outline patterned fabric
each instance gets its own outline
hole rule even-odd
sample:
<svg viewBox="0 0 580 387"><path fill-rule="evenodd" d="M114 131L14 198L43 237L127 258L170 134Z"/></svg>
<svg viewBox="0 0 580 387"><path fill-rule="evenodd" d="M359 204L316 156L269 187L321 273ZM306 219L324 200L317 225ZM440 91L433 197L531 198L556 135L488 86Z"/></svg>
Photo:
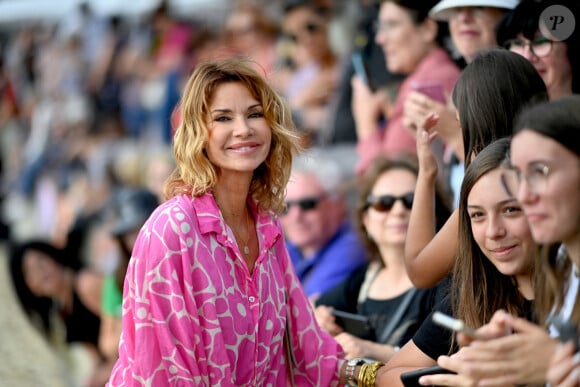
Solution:
<svg viewBox="0 0 580 387"><path fill-rule="evenodd" d="M319 386L338 385L342 350L335 340L318 327L311 307L294 272L283 240L279 221L257 211L255 203L251 203L256 221L260 248L259 256L251 275L237 247L232 231L225 223L212 195L208 194L193 199L185 196L175 197L158 207L143 227L137 240L125 280L123 310L123 330L119 351L120 357L112 372L109 386L289 386L283 339L287 317L294 357L294 379L297 386Z"/></svg>

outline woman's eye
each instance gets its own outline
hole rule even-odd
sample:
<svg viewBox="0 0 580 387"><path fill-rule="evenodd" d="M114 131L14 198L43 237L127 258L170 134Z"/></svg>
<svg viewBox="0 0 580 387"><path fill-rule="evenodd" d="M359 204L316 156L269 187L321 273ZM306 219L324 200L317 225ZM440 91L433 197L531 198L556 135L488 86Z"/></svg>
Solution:
<svg viewBox="0 0 580 387"><path fill-rule="evenodd" d="M516 206L509 206L504 209L504 212L509 214L516 213L520 213L522 211L520 207Z"/></svg>
<svg viewBox="0 0 580 387"><path fill-rule="evenodd" d="M219 116L215 118L214 121L219 122L225 122L230 120L230 118L226 116Z"/></svg>
<svg viewBox="0 0 580 387"><path fill-rule="evenodd" d="M261 118L265 115L261 112L254 112L249 115L249 118Z"/></svg>
<svg viewBox="0 0 580 387"><path fill-rule="evenodd" d="M469 214L470 219L475 220L479 219L485 215L481 212L473 212Z"/></svg>

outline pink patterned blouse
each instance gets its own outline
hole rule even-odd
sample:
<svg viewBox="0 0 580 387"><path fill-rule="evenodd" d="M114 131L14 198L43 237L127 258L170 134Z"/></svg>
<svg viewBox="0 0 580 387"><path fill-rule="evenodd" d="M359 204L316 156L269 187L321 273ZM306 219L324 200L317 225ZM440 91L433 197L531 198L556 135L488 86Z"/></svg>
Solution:
<svg viewBox="0 0 580 387"><path fill-rule="evenodd" d="M318 327L310 305L293 270L284 242L279 221L257 210L255 204L251 203L256 219L260 250L252 275L241 255L231 230L224 222L212 194L208 193L200 197L177 196L158 207L144 226L136 242L125 280L123 308L123 327L118 360L112 372L108 386L290 386L283 337L288 324L293 356L290 360L296 386L321 386L338 385L340 368L343 362L341 348L332 337Z"/></svg>

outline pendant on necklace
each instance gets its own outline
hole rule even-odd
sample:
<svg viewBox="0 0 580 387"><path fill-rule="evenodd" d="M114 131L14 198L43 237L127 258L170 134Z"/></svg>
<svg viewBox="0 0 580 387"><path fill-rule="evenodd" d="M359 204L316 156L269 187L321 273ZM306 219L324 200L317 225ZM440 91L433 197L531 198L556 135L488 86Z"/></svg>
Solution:
<svg viewBox="0 0 580 387"><path fill-rule="evenodd" d="M250 250L248 246L246 244L243 248L244 255L245 253L246 255L250 253Z"/></svg>

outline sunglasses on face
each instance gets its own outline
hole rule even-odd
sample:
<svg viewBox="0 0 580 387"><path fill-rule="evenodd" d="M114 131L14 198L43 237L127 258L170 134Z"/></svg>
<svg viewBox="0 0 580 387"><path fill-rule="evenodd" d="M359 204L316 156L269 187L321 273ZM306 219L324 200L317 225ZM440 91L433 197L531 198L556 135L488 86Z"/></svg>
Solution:
<svg viewBox="0 0 580 387"><path fill-rule="evenodd" d="M286 215L295 204L301 211L305 212L310 211L316 209L319 204L324 198L324 196L320 196L318 197L314 197L306 198L295 200L285 202L285 207L282 215Z"/></svg>
<svg viewBox="0 0 580 387"><path fill-rule="evenodd" d="M414 193L411 192L401 196L388 195L376 196L369 195L367 202L367 208L372 207L375 211L382 212L386 212L390 211L397 201L400 200L406 209L410 210L412 207L414 197Z"/></svg>
<svg viewBox="0 0 580 387"><path fill-rule="evenodd" d="M310 35L312 35L320 30L320 25L317 23L313 22L308 22L303 26L303 31L305 31ZM298 34L292 33L285 33L286 38L294 43L298 43L300 39L299 38Z"/></svg>

